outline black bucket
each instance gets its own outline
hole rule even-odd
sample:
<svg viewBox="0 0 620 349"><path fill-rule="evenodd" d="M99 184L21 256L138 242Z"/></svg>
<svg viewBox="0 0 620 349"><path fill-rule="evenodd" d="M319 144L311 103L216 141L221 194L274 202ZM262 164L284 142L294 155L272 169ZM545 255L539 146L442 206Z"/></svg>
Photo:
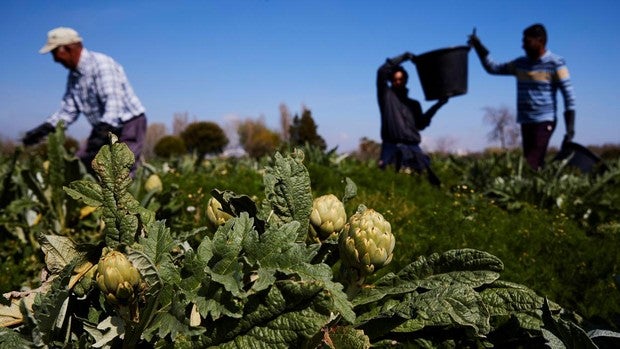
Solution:
<svg viewBox="0 0 620 349"><path fill-rule="evenodd" d="M450 97L464 94L467 92L468 70L468 58L469 46L456 46L458 47L447 48L431 51L417 56L415 62L416 67L426 100L437 100L446 97Z"/></svg>
<svg viewBox="0 0 620 349"><path fill-rule="evenodd" d="M607 167L598 156L582 145L572 142L568 142L563 144L560 150L553 160L555 161L568 159L568 164L579 169L583 173L589 173L595 170L606 171Z"/></svg>

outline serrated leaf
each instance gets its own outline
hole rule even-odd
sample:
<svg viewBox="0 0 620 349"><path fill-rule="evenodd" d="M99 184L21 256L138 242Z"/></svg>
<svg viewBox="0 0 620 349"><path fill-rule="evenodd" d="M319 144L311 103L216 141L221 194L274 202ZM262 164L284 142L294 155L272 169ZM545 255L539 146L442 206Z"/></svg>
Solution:
<svg viewBox="0 0 620 349"><path fill-rule="evenodd" d="M357 307L358 306L376 302L388 296L400 295L414 292L419 286L420 281L418 280L410 281L412 280L403 280L393 273L388 273L382 277L374 284L368 286L361 289L352 301L353 305Z"/></svg>
<svg viewBox="0 0 620 349"><path fill-rule="evenodd" d="M139 272L143 279L149 285L149 289L153 291L161 286L161 279L159 276L158 271L155 265L149 256L143 252L129 248L127 248L126 256L132 264Z"/></svg>
<svg viewBox="0 0 620 349"><path fill-rule="evenodd" d="M472 327L477 335L483 335L489 332L490 328L489 319L489 314L479 296L477 292L468 287L448 287L450 288L434 290L422 294L414 299L414 305L422 315L411 321L415 330L422 324L422 327L429 326L445 326L449 327L458 326ZM408 332L410 327L409 321L393 331L398 332Z"/></svg>
<svg viewBox="0 0 620 349"><path fill-rule="evenodd" d="M83 253L78 253L76 244L70 239L64 236L52 235L42 235L39 239L39 243L41 244L41 248L45 256L46 267L54 274L58 273L64 268L73 260L78 257L82 257Z"/></svg>
<svg viewBox="0 0 620 349"><path fill-rule="evenodd" d="M277 227L270 225L264 233L260 236L254 231L248 231L243 246L245 252L250 264L259 264L264 267L276 267L280 266L287 267L291 265L298 264L300 260L299 256L292 256L288 255L283 257L283 251L287 251L296 246L295 242L299 226L298 222L294 221Z"/></svg>
<svg viewBox="0 0 620 349"><path fill-rule="evenodd" d="M266 171L263 177L263 181L265 188L265 199L263 207L263 215L268 224L277 225L294 221L298 221L300 225L297 232L297 241L305 241L308 230L309 222L309 218L312 206L312 196L310 184L310 178L307 170L303 163L303 153L299 150L285 158L279 153L274 154L274 164L270 167L266 167Z"/></svg>
<svg viewBox="0 0 620 349"><path fill-rule="evenodd" d="M411 333L419 331L427 327L440 327L451 328L458 327L469 328L478 336L482 336L490 332L489 314L477 292L468 287L454 286L441 289L435 289L419 294L397 303L392 303L392 307L386 309L363 324L361 328L369 335L371 339L389 332L402 333Z"/></svg>
<svg viewBox="0 0 620 349"><path fill-rule="evenodd" d="M485 270L477 270L471 271L466 270L462 271L455 271L432 275L418 281L418 287L426 289L431 289L445 287L456 284L473 288L476 288L486 284L490 284L499 278L499 273Z"/></svg>
<svg viewBox="0 0 620 349"><path fill-rule="evenodd" d="M111 135L111 144L102 146L92 163L93 170L99 175L102 198L102 218L105 223L104 229L106 245L111 248L115 248L119 245L132 245L135 241L140 229L154 221L154 213L140 206L139 202L134 198L128 190L131 180L129 173L134 161L134 156L125 143L118 143L115 136Z"/></svg>
<svg viewBox="0 0 620 349"><path fill-rule="evenodd" d="M250 302L245 306L244 315L241 319L223 319L212 328L208 329L207 344L224 348L283 348L300 347L320 330L330 319L330 298L328 293L324 291L323 284L317 281L312 282L286 280L276 282L264 297L254 296Z"/></svg>
<svg viewBox="0 0 620 349"><path fill-rule="evenodd" d="M198 247L196 251L197 253L198 259L206 264L210 261L213 256L213 243L211 239L207 236L205 234L205 236Z"/></svg>
<svg viewBox="0 0 620 349"><path fill-rule="evenodd" d="M265 289L271 282L275 281L275 271L289 275L294 275L305 281L321 280L332 297L335 306L334 311L343 316L348 322L352 323L356 317L351 304L342 290L342 284L332 282L333 274L331 268L325 264L309 264L316 253L317 246L306 246L305 244L296 242L299 223L295 221L277 227L271 226L260 236L254 231L248 232L243 244L244 250L247 254L247 260L252 266L261 267L255 272L256 282L251 289L256 292Z"/></svg>
<svg viewBox="0 0 620 349"><path fill-rule="evenodd" d="M414 262L404 268L398 274L388 273L368 287L362 288L358 294L352 301L355 306L367 304L379 301L386 297L416 292L419 288L420 292L437 288L443 288L453 285L475 288L494 282L500 277L496 271L482 270L466 270L472 266L461 266L456 261L461 260L460 256L482 256L486 260L492 261L492 268L497 268L496 259L488 259L486 253L481 254L475 253L469 254L475 250L452 250L442 255L434 254L428 257L420 257ZM479 259L467 257L465 259L470 261ZM481 264L472 263L478 268Z"/></svg>
<svg viewBox="0 0 620 349"><path fill-rule="evenodd" d="M160 221L156 221L146 228L147 234L146 238L140 238L140 243L144 250L145 255L153 262L159 276L167 282L172 283L176 283L181 279L178 271L172 260L171 251L176 245L170 233L170 229L165 226L164 222Z"/></svg>
<svg viewBox="0 0 620 349"><path fill-rule="evenodd" d="M101 206L103 201L102 189L99 184L91 181L85 180L79 180L71 183L67 186L64 187L65 192L74 199L81 201L88 206L97 207Z"/></svg>
<svg viewBox="0 0 620 349"><path fill-rule="evenodd" d="M480 295L490 311L491 315L507 315L516 312L528 311L540 309L543 303L543 298L539 296L532 290L522 285L505 282L488 285L480 293Z"/></svg>
<svg viewBox="0 0 620 349"><path fill-rule="evenodd" d="M213 255L206 270L214 281L219 283L224 286L227 291L232 293L235 297L241 297L244 292L243 271L239 256L242 250L244 237L253 229L252 221L246 213L242 213L240 217L231 219L218 229L212 239Z"/></svg>
<svg viewBox="0 0 620 349"><path fill-rule="evenodd" d="M92 346L95 348L100 348L108 345L112 341L116 338L124 334L125 330L123 321L120 317L114 316L109 316L96 326L88 323L84 323L84 329L95 339L95 343Z"/></svg>
<svg viewBox="0 0 620 349"><path fill-rule="evenodd" d="M26 349L34 347L34 343L28 341L19 334L19 333L7 328L0 327L0 349Z"/></svg>
<svg viewBox="0 0 620 349"><path fill-rule="evenodd" d="M274 270L270 268L260 268L251 275L252 281L253 282L251 290L256 293L264 290L268 288L277 280L274 274Z"/></svg>
<svg viewBox="0 0 620 349"><path fill-rule="evenodd" d="M57 333L57 319L64 316L63 310L67 310L63 306L69 295L69 291L67 287L70 280L71 275L76 263L70 263L62 270L54 280L50 289L47 293L38 295L33 306L33 313L38 325L38 329L42 334L45 343L50 343L59 338L64 339L66 335Z"/></svg>
<svg viewBox="0 0 620 349"><path fill-rule="evenodd" d="M180 334L188 334L192 332L189 326L181 321L171 314L167 313L158 313L150 327L154 329L156 334L161 338L165 338L168 334L173 341Z"/></svg>
<svg viewBox="0 0 620 349"><path fill-rule="evenodd" d="M337 349L341 348L360 349L367 349L371 347L369 338L362 331L349 326L339 326L334 329L329 331L324 334L323 342L328 345L329 348Z"/></svg>

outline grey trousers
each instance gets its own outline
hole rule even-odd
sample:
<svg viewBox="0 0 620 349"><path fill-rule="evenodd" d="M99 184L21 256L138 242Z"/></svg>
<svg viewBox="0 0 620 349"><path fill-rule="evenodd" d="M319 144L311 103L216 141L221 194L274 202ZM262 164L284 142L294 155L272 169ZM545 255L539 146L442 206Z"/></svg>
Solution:
<svg viewBox="0 0 620 349"><path fill-rule="evenodd" d="M104 123L94 126L87 141L86 147L78 151L77 155L86 166L88 170L92 173L92 162L102 146L109 143L108 132L111 132L119 138L119 142L125 143L133 153L135 158L135 162L131 172L133 173L135 169L142 152L143 147L146 136L147 122L145 114L142 114L129 120L120 127L114 127Z"/></svg>

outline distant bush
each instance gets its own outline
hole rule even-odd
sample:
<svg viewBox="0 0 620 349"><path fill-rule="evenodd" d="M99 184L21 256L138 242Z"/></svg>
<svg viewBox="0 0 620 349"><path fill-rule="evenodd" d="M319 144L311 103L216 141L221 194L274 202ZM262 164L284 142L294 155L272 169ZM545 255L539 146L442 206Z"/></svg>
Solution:
<svg viewBox="0 0 620 349"><path fill-rule="evenodd" d="M183 140L187 148L190 152L196 152L200 160L207 154L220 154L229 142L229 140L220 126L213 122L201 121L203 122L195 122L190 124L181 132L180 136Z"/></svg>
<svg viewBox="0 0 620 349"><path fill-rule="evenodd" d="M156 144L154 148L154 151L157 156L164 158L169 158L173 156L178 156L186 153L187 151L184 140L177 136L173 136L169 135L161 138Z"/></svg>
<svg viewBox="0 0 620 349"><path fill-rule="evenodd" d="M270 155L277 150L282 142L280 135L267 127L262 119L254 120L249 119L240 123L237 129L240 144L249 156L257 159L266 155Z"/></svg>

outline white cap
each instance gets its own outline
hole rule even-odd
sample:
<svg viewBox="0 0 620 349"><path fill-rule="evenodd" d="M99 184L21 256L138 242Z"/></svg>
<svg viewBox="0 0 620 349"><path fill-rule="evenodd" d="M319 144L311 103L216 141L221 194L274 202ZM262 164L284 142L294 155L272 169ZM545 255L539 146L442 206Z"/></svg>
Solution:
<svg viewBox="0 0 620 349"><path fill-rule="evenodd" d="M47 41L45 45L39 50L39 53L44 54L49 52L60 46L66 45L79 42L82 42L82 38L79 35L74 29L66 27L59 27L49 31L47 37Z"/></svg>

